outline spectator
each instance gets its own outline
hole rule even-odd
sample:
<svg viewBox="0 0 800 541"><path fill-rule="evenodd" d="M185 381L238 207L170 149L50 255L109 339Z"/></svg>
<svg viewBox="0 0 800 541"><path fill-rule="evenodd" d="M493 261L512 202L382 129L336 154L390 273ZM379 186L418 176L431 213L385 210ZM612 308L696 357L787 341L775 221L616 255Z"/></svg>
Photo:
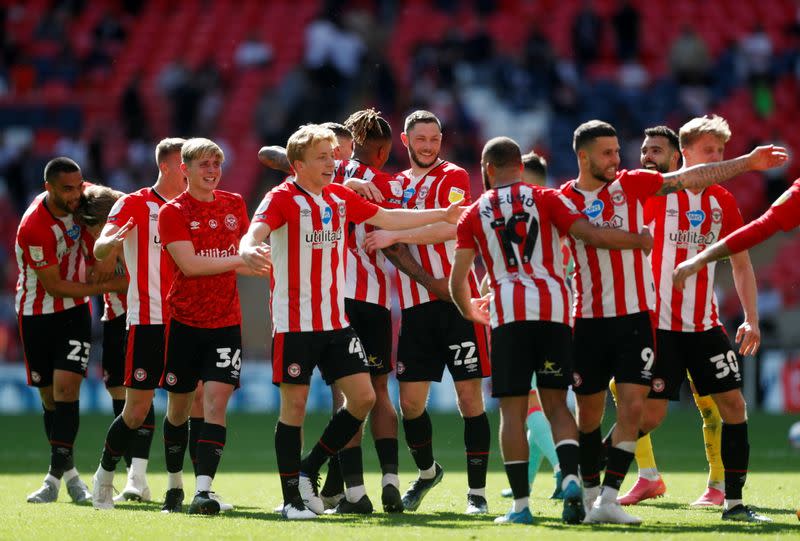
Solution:
<svg viewBox="0 0 800 541"><path fill-rule="evenodd" d="M272 60L274 53L273 48L268 44L260 40L255 33L251 33L243 40L235 51L234 58L236 65L240 68L262 67L267 65Z"/></svg>
<svg viewBox="0 0 800 541"><path fill-rule="evenodd" d="M613 14L612 21L616 38L617 54L618 58L622 61L627 61L632 60L638 57L640 17L638 10L633 6L629 0L621 0L618 10Z"/></svg>
<svg viewBox="0 0 800 541"><path fill-rule="evenodd" d="M584 0L581 9L577 14L573 21L572 30L572 42L577 64L581 68L594 62L597 58L601 44L602 36L602 21L597 13L593 8L591 0Z"/></svg>
<svg viewBox="0 0 800 541"><path fill-rule="evenodd" d="M708 73L711 67L711 59L706 44L690 26L684 26L680 35L673 43L669 55L671 71L680 84L684 85L705 84L708 78Z"/></svg>
<svg viewBox="0 0 800 541"><path fill-rule="evenodd" d="M740 53L744 79L752 83L765 80L769 77L770 72L773 47L771 39L762 26L759 23L750 34L746 36L741 40L739 49Z"/></svg>

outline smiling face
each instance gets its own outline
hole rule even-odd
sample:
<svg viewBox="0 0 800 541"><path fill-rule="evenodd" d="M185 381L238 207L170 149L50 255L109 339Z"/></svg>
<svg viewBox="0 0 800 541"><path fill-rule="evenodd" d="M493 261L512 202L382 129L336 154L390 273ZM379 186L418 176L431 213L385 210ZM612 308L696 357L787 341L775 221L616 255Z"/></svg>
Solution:
<svg viewBox="0 0 800 541"><path fill-rule="evenodd" d="M332 182L335 168L334 148L330 141L322 138L304 150L302 160L296 160L292 165L296 173L296 179L302 185L306 185L311 188L316 192Z"/></svg>
<svg viewBox="0 0 800 541"><path fill-rule="evenodd" d="M212 191L217 188L221 178L223 161L220 155L213 153L206 153L197 158L181 163L180 168L183 173L187 178L189 190L204 195L211 194Z"/></svg>
<svg viewBox="0 0 800 541"><path fill-rule="evenodd" d="M620 148L617 137L603 136L597 138L579 151L579 164L581 169L589 172L593 179L601 182L608 183L615 180L620 163Z"/></svg>
<svg viewBox="0 0 800 541"><path fill-rule="evenodd" d="M640 161L641 165L647 169L657 171L663 174L677 169L678 151L672 147L669 141L665 136L646 136L641 148Z"/></svg>
<svg viewBox="0 0 800 541"><path fill-rule="evenodd" d="M62 172L53 180L45 183L49 201L58 216L63 216L74 213L78 208L82 194L83 184L83 179L81 171L73 172Z"/></svg>
<svg viewBox="0 0 800 541"><path fill-rule="evenodd" d="M431 167L437 162L441 150L442 138L442 133L437 123L433 122L417 122L405 133L401 134L401 140L408 150L410 160L417 166L424 169Z"/></svg>

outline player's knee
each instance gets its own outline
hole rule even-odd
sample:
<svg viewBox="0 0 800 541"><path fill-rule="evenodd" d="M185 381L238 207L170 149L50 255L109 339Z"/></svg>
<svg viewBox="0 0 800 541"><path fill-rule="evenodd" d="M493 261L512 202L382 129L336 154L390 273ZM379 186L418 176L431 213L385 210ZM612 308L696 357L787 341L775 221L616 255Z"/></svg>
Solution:
<svg viewBox="0 0 800 541"><path fill-rule="evenodd" d="M425 400L419 400L415 397L412 397L401 395L400 400L400 406L403 417L411 419L415 419L421 415L425 409Z"/></svg>
<svg viewBox="0 0 800 541"><path fill-rule="evenodd" d="M53 395L55 401L66 402L73 402L79 399L80 391L80 383L76 384L69 382L59 382L53 384Z"/></svg>
<svg viewBox="0 0 800 541"><path fill-rule="evenodd" d="M719 417L713 415L704 416L704 426L718 428L720 421L731 423L740 423L746 421L746 403L741 393L730 393L721 397L715 398L719 412Z"/></svg>
<svg viewBox="0 0 800 541"><path fill-rule="evenodd" d="M458 397L458 407L463 417L474 417L480 415L484 412L484 406L482 398L480 394L475 395L475 393L461 393Z"/></svg>
<svg viewBox="0 0 800 541"><path fill-rule="evenodd" d="M371 386L366 386L362 389L360 389L349 396L347 400L347 410L357 417L365 417L371 410L375 404L376 398L375 393Z"/></svg>

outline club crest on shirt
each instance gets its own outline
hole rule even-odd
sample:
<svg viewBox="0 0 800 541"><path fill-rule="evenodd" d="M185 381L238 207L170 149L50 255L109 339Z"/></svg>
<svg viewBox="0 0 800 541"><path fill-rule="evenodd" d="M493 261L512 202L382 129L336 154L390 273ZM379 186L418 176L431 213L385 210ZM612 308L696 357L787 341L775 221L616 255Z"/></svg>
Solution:
<svg viewBox="0 0 800 541"><path fill-rule="evenodd" d="M342 202L338 204L338 213L341 218L344 218L346 215L346 203Z"/></svg>
<svg viewBox="0 0 800 541"><path fill-rule="evenodd" d="M711 211L711 217L713 222L715 223L719 223L722 221L723 217L723 211L719 208L713 208Z"/></svg>
<svg viewBox="0 0 800 541"><path fill-rule="evenodd" d="M453 203L457 203L463 200L466 192L462 189L454 187L451 187L448 196L448 200L451 204Z"/></svg>
<svg viewBox="0 0 800 541"><path fill-rule="evenodd" d="M427 196L429 192L429 188L426 186L422 186L419 190L417 197L420 200L424 200Z"/></svg>
<svg viewBox="0 0 800 541"><path fill-rule="evenodd" d="M238 221L237 217L232 214L227 214L224 219L225 226L231 231L235 231L238 226Z"/></svg>
<svg viewBox="0 0 800 541"><path fill-rule="evenodd" d="M323 224L327 225L331 220L332 216L332 210L331 208L326 206L322 211L322 215L321 219Z"/></svg>
<svg viewBox="0 0 800 541"><path fill-rule="evenodd" d="M624 192L620 190L615 191L610 193L610 197L612 202L615 206L620 206L626 204L626 197Z"/></svg>
<svg viewBox="0 0 800 541"><path fill-rule="evenodd" d="M598 199L593 201L591 205L587 206L583 211L583 212L591 221L601 215L604 208L604 202Z"/></svg>
<svg viewBox="0 0 800 541"><path fill-rule="evenodd" d="M393 196L398 197L402 197L403 193L402 183L400 181L392 180L389 183L390 190Z"/></svg>
<svg viewBox="0 0 800 541"><path fill-rule="evenodd" d="M218 226L218 222L214 219L210 219L208 222L209 227L212 229L216 229Z"/></svg>
<svg viewBox="0 0 800 541"><path fill-rule="evenodd" d="M34 262L41 262L44 258L43 247L39 246L29 246L29 250L31 258Z"/></svg>
<svg viewBox="0 0 800 541"><path fill-rule="evenodd" d="M701 225L704 221L706 217L705 212L701 210L690 210L686 212L686 216L689 222L692 227L697 227Z"/></svg>

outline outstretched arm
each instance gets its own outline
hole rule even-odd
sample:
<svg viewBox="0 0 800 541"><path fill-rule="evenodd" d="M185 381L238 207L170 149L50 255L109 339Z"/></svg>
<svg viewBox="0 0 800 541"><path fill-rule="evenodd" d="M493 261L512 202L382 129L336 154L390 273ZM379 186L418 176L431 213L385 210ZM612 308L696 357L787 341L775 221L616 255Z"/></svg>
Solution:
<svg viewBox="0 0 800 541"><path fill-rule="evenodd" d="M412 255L405 244L395 244L382 250L384 254L392 263L396 268L407 275L413 280L418 283L439 299L445 301L451 300L447 282L447 278L436 279L427 272Z"/></svg>
<svg viewBox="0 0 800 541"><path fill-rule="evenodd" d="M371 252L378 249L382 249L395 243L416 244L435 244L455 239L456 235L456 226L445 222L440 222L435 224L417 228L394 231L384 230L376 230L367 234L364 243L364 247L367 252Z"/></svg>
<svg viewBox="0 0 800 541"><path fill-rule="evenodd" d="M710 262L725 258L731 254L731 253L724 241L717 242L693 257L679 264L673 272L673 283L675 288L679 289L683 289L686 279L695 274Z"/></svg>
<svg viewBox="0 0 800 541"><path fill-rule="evenodd" d="M701 164L663 175L664 183L655 195L665 195L685 189L701 189L716 184L750 170L765 170L783 165L788 158L787 149L771 145L757 147L748 154L736 158L715 163Z"/></svg>
<svg viewBox="0 0 800 541"><path fill-rule="evenodd" d="M285 149L279 146L263 146L258 153L258 159L264 166L287 173L291 173L291 167Z"/></svg>
<svg viewBox="0 0 800 541"><path fill-rule="evenodd" d="M575 221L569 229L569 234L597 248L608 249L641 249L648 253L652 248L653 240L647 228L642 233L635 233L614 229L602 228L593 226L588 220L582 218Z"/></svg>

